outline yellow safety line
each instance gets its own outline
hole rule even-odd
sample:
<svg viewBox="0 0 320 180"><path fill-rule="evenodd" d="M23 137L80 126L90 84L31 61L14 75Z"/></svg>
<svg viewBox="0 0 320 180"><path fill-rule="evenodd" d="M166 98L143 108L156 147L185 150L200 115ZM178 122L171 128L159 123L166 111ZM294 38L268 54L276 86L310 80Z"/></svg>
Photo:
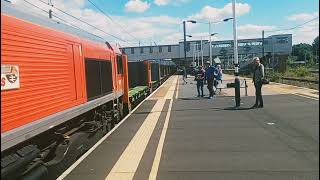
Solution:
<svg viewBox="0 0 320 180"><path fill-rule="evenodd" d="M175 91L177 81L177 77L175 77L175 79L171 81L172 85L171 83L170 87L167 92L165 96L165 99L172 99Z"/></svg>
<svg viewBox="0 0 320 180"><path fill-rule="evenodd" d="M178 75L177 83L177 87L175 99L178 99L179 89L179 79L180 79Z"/></svg>
<svg viewBox="0 0 320 180"><path fill-rule="evenodd" d="M156 103L151 111L139 129L122 154L110 172L106 178L106 180L128 180L133 179L135 173L137 169L145 150L160 116L161 112L163 109L166 99L159 99ZM167 94L172 92L168 91L166 95L165 97L168 97ZM171 81L171 85L176 81Z"/></svg>
<svg viewBox="0 0 320 180"><path fill-rule="evenodd" d="M170 102L169 107L167 112L165 121L164 126L162 130L161 134L157 148L155 156L152 167L151 171L149 175L149 180L156 180L156 179L158 172L160 162L163 148L164 143L166 134L168 127L169 122L171 113L173 100L173 96L172 95ZM180 79L177 79L178 80L173 82L177 83L178 81ZM176 97L177 99L177 94Z"/></svg>

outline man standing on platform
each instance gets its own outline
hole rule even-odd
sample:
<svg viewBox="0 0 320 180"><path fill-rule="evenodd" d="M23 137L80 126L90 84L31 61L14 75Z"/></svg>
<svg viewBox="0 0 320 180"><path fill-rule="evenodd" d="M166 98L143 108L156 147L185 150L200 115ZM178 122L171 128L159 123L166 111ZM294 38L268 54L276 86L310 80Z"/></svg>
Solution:
<svg viewBox="0 0 320 180"><path fill-rule="evenodd" d="M255 57L254 59L255 63L255 69L253 73L253 81L255 88L256 92L256 101L252 108L263 108L264 105L263 104L262 92L261 91L263 82L262 82L265 75L264 71L264 67L262 63L260 61L259 57Z"/></svg>
<svg viewBox="0 0 320 180"><path fill-rule="evenodd" d="M214 95L213 84L214 86L214 76L215 68L212 66L211 66L209 61L206 62L205 78L207 82L207 87L209 91L209 99L212 99Z"/></svg>

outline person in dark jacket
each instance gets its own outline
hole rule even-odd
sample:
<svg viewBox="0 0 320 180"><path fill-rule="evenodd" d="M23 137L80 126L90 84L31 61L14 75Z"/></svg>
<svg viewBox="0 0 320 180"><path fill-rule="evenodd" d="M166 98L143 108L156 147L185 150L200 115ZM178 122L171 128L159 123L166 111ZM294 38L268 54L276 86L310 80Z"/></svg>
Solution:
<svg viewBox="0 0 320 180"><path fill-rule="evenodd" d="M209 99L212 99L214 95L213 84L214 86L214 74L215 70L214 66L211 66L209 61L206 62L206 67L207 67L205 71L205 78L207 82L207 87L209 91Z"/></svg>
<svg viewBox="0 0 320 180"><path fill-rule="evenodd" d="M256 97L256 101L252 108L263 108L263 101L261 89L262 89L262 79L263 79L265 75L264 71L264 67L262 63L261 65L260 59L257 57L255 57L254 60L256 66L253 74L253 81L255 88Z"/></svg>
<svg viewBox="0 0 320 180"><path fill-rule="evenodd" d="M197 87L198 97L202 96L200 97L203 97L204 96L203 91L203 87L205 75L204 69L200 66L199 66L195 73L195 79L197 83ZM200 96L200 92L201 90L201 94Z"/></svg>

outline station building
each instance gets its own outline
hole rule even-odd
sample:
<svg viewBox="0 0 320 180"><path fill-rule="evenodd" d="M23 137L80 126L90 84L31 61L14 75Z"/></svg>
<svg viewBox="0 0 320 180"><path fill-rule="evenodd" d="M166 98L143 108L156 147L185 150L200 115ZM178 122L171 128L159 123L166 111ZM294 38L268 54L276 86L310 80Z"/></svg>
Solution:
<svg viewBox="0 0 320 180"><path fill-rule="evenodd" d="M179 44L156 45L152 46L144 46L126 47L120 48L128 55L128 59L132 61L144 60L167 59L172 59L176 64L188 66L194 62L201 65L202 63L202 55L204 62L209 60L209 52L210 44L208 40L196 40L192 41L187 41L186 46L186 62L184 59L184 43L179 41ZM286 56L291 54L292 50L292 34L277 34L279 35L274 35L264 38L264 55L269 58L269 61L278 61L280 57ZM212 59L219 58L224 68L229 68L233 67L233 40L226 40L222 41L211 41L212 55ZM251 58L255 56L262 57L262 38L256 38L252 39L238 39L238 49L239 59L240 63L246 61ZM201 41L202 43L202 52L201 49Z"/></svg>

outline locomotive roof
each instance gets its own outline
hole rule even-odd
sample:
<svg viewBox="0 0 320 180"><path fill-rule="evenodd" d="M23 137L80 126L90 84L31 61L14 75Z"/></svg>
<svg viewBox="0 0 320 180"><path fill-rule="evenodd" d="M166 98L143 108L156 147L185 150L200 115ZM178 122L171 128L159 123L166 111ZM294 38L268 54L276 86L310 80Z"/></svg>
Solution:
<svg viewBox="0 0 320 180"><path fill-rule="evenodd" d="M31 22L37 24L57 30L74 35L78 36L78 37L101 43L106 44L106 40L102 38L93 35L83 30L79 29L73 27L58 21L44 17L45 16L37 16L33 14L29 11L28 13L25 8L20 7L4 0L1 0L1 13L7 14L7 15L11 16Z"/></svg>

